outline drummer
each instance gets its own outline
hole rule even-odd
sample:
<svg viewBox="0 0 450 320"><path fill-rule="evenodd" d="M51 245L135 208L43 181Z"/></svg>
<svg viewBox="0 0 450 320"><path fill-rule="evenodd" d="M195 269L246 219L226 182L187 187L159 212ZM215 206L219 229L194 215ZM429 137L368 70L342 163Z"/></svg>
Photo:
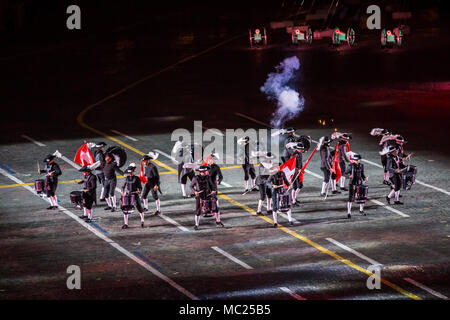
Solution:
<svg viewBox="0 0 450 320"><path fill-rule="evenodd" d="M398 147L394 146L389 146L387 158L387 163L386 167L389 173L389 178L391 182L391 188L392 188L390 192L385 199L389 205L391 199L395 194L394 204L399 205L404 205L399 199L400 195L400 191L402 184L402 170L406 167L402 159L399 155L400 151Z"/></svg>
<svg viewBox="0 0 450 320"><path fill-rule="evenodd" d="M348 213L347 218L350 219L351 217L351 210L352 204L355 200L356 187L362 185L364 181L368 180L364 173L364 165L360 161L362 157L359 154L353 153L351 157L351 163L347 167L345 173L349 179L349 197L347 205L348 209ZM365 216L364 209L364 203L360 203L360 214Z"/></svg>
<svg viewBox="0 0 450 320"><path fill-rule="evenodd" d="M141 221L141 227L144 228L144 219L143 208L142 208L139 195L142 191L142 186L139 177L134 174L136 167L134 166L129 166L125 171L125 175L126 175L124 183L122 187L122 196L127 195L134 196L134 204L140 215ZM123 211L124 217L124 225L122 226L122 230L128 228L128 211Z"/></svg>
<svg viewBox="0 0 450 320"><path fill-rule="evenodd" d="M55 155L50 154L43 160L46 164L45 169L38 169L38 174L46 173L46 177L44 187L46 194L50 201L51 205L47 210L54 210L58 208L57 203L56 191L58 183L58 178L62 173L60 168L58 164L54 162Z"/></svg>
<svg viewBox="0 0 450 320"><path fill-rule="evenodd" d="M269 177L269 182L272 186L272 191L273 213L273 217L274 223L273 227L276 228L278 225L277 220L277 216L279 205L280 195L284 193L284 187L283 182L287 186L291 185L290 184L286 177L285 173L282 171L280 166L275 166L274 168L276 172ZM289 209L288 214L289 225L293 225L291 216L291 212Z"/></svg>
<svg viewBox="0 0 450 320"><path fill-rule="evenodd" d="M89 224L92 220L92 209L94 201L95 203L96 195L97 179L90 168L85 166L78 170L83 173L84 177L78 184L83 184L82 201L84 213L80 218L83 219Z"/></svg>
<svg viewBox="0 0 450 320"><path fill-rule="evenodd" d="M195 217L195 224L194 229L198 231L201 212L201 206L202 200L207 200L210 196L214 197L217 193L217 185L213 182L209 174L207 174L210 167L202 165L196 170L200 173L194 177L190 185L191 192L195 195L196 200ZM217 227L224 227L223 223L220 220L220 213L217 207L217 212L214 213L216 218L216 223Z"/></svg>

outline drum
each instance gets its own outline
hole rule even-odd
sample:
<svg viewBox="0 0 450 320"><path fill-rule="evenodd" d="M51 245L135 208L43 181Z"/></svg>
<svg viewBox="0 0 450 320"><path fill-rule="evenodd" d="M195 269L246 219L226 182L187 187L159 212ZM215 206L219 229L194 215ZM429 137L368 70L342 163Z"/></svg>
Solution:
<svg viewBox="0 0 450 320"><path fill-rule="evenodd" d="M365 203L367 199L368 195L368 186L362 185L357 185L355 189L355 203Z"/></svg>
<svg viewBox="0 0 450 320"><path fill-rule="evenodd" d="M298 142L302 142L305 148L305 151L308 151L310 149L312 141L311 137L305 135L301 135L298 139Z"/></svg>
<svg viewBox="0 0 450 320"><path fill-rule="evenodd" d="M77 208L81 209L82 207L83 202L82 191L72 191L70 194L70 199L71 203L75 204Z"/></svg>
<svg viewBox="0 0 450 320"><path fill-rule="evenodd" d="M34 185L35 191L39 194L44 193L45 181L46 180L40 179L36 180L35 179L35 183Z"/></svg>
<svg viewBox="0 0 450 320"><path fill-rule="evenodd" d="M279 194L279 211L284 212L286 212L290 210L291 208L291 201L290 194L288 193L281 193L283 194Z"/></svg>
<svg viewBox="0 0 450 320"><path fill-rule="evenodd" d="M123 194L121 198L121 209L124 211L128 211L132 210L134 206L133 202L133 200L135 204L135 200L132 194Z"/></svg>
<svg viewBox="0 0 450 320"><path fill-rule="evenodd" d="M415 182L415 180L417 172L417 167L412 165L409 165L402 173L402 188L406 190L410 190L412 186Z"/></svg>
<svg viewBox="0 0 450 320"><path fill-rule="evenodd" d="M201 199L201 211L204 215L205 216L213 216L217 211L217 203L215 198L211 197L206 199Z"/></svg>

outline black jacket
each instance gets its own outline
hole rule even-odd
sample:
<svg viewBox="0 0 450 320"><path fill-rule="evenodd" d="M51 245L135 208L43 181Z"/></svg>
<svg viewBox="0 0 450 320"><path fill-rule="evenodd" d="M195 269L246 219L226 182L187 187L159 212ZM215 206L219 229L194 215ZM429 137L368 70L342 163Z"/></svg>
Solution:
<svg viewBox="0 0 450 320"><path fill-rule="evenodd" d="M283 181L286 186L289 186L290 184L286 177L285 173L282 171L280 171L274 174L269 177L269 181L272 185L276 185L278 186L283 185ZM283 188L278 188L275 190L280 190Z"/></svg>
<svg viewBox="0 0 450 320"><path fill-rule="evenodd" d="M88 175L83 177L83 180L79 182L79 184L83 184L83 190L88 190L87 192L91 197L95 197L96 193L97 181L96 176L91 173L91 174Z"/></svg>
<svg viewBox="0 0 450 320"><path fill-rule="evenodd" d="M153 187L156 185L157 186L161 185L160 184L160 178L159 173L157 168L153 163L149 163L149 165L144 167L144 173L148 181L146 182L149 184Z"/></svg>
<svg viewBox="0 0 450 320"><path fill-rule="evenodd" d="M191 192L193 195L196 190L198 192L202 191L199 195L199 197L203 199L207 197L212 191L216 191L217 190L217 186L216 185L212 180L210 176L208 175L200 176L202 175L196 175L191 182L190 187Z"/></svg>
<svg viewBox="0 0 450 320"><path fill-rule="evenodd" d="M346 176L347 175L353 175L352 179L350 179L349 184L354 185L361 185L366 177L364 173L364 165L360 163L359 164L353 163L349 165L348 165L345 171Z"/></svg>
<svg viewBox="0 0 450 320"><path fill-rule="evenodd" d="M40 173L44 173L48 174L52 171L53 175L52 177L48 176L48 179L53 181L57 181L59 176L63 173L62 172L58 164L54 162L52 164L48 164L48 162L44 168L40 170Z"/></svg>
<svg viewBox="0 0 450 320"><path fill-rule="evenodd" d="M329 170L332 166L332 158L331 153L328 146L324 145L320 147L321 164L321 168L324 168Z"/></svg>
<svg viewBox="0 0 450 320"><path fill-rule="evenodd" d="M138 176L133 175L131 176L127 176L125 179L125 181L122 187L122 192L134 193L135 192L139 190L140 191L142 191L142 187L141 182Z"/></svg>
<svg viewBox="0 0 450 320"><path fill-rule="evenodd" d="M386 169L390 174L390 177L392 177L397 174L400 174L395 172L396 169L402 169L406 167L404 164L402 160L399 156L394 156L390 154L387 156L387 160Z"/></svg>
<svg viewBox="0 0 450 320"><path fill-rule="evenodd" d="M116 177L115 171L116 172L120 174L123 175L124 173L117 165L117 164L113 159L110 163L106 163L106 161L102 166L102 170L105 176L105 178L109 180L117 178Z"/></svg>
<svg viewBox="0 0 450 320"><path fill-rule="evenodd" d="M219 185L222 182L223 178L223 176L220 167L216 164L212 164L209 171L209 174L214 184L217 180Z"/></svg>

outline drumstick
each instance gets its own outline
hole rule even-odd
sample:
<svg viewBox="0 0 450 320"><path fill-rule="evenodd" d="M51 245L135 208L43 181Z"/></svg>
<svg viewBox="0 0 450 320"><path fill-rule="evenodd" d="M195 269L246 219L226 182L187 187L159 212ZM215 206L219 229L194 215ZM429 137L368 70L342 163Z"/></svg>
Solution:
<svg viewBox="0 0 450 320"><path fill-rule="evenodd" d="M41 173L40 170L39 160L38 162L37 160L38 173Z"/></svg>

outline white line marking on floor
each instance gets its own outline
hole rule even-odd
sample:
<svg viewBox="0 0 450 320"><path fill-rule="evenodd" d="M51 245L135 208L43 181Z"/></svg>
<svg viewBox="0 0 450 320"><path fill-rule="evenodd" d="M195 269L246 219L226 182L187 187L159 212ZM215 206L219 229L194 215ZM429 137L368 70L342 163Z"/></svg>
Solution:
<svg viewBox="0 0 450 320"><path fill-rule="evenodd" d="M112 240L104 234L85 222L80 219L74 214L68 210L63 207L59 205L59 209L82 226L93 233L98 237L106 242L131 259L162 280L166 282L173 287L188 297L193 300L199 300L199 298L194 295L154 268L128 251L117 243ZM0 173L9 178L15 182L19 184L23 184L24 182L11 175L2 169L0 167ZM26 185L22 187L29 191L38 196L34 190L29 186Z"/></svg>
<svg viewBox="0 0 450 320"><path fill-rule="evenodd" d="M123 133L113 129L111 129L111 133L112 132L119 135L124 137L130 140L134 141L138 141L138 139L134 138Z"/></svg>
<svg viewBox="0 0 450 320"><path fill-rule="evenodd" d="M450 196L450 192L440 188L427 184L419 180L416 180L415 182L424 186L427 187L431 188L435 190L443 193ZM235 115L245 118L259 124L261 124L267 127L272 128L271 126L263 122L245 115L240 113L235 112ZM365 159L361 159L361 161L368 163L377 167L382 168L382 166L378 164L371 161ZM314 143L318 143L318 141L312 140Z"/></svg>
<svg viewBox="0 0 450 320"><path fill-rule="evenodd" d="M361 159L361 161L365 162L380 168L383 168L383 166L379 164L373 162L365 159Z"/></svg>
<svg viewBox="0 0 450 320"><path fill-rule="evenodd" d="M45 147L46 145L38 141L37 141L30 137L26 135L22 135L20 136L32 142L41 147Z"/></svg>
<svg viewBox="0 0 450 320"><path fill-rule="evenodd" d="M223 181L222 180L220 185L222 185L229 188L233 186Z"/></svg>
<svg viewBox="0 0 450 320"><path fill-rule="evenodd" d="M78 170L82 167L80 166L74 162L63 155L62 154L60 158L69 164L73 167Z"/></svg>
<svg viewBox="0 0 450 320"><path fill-rule="evenodd" d="M290 290L289 288L285 287L280 287L281 290L290 295L297 300L307 300L306 298L302 297L299 295Z"/></svg>
<svg viewBox="0 0 450 320"><path fill-rule="evenodd" d="M285 213L278 213L278 215L279 215L286 219L287 220L289 220L288 215ZM301 221L299 221L293 217L292 216L292 212L291 214L291 218L292 222L296 223L295 222L301 223L299 222Z"/></svg>
<svg viewBox="0 0 450 320"><path fill-rule="evenodd" d="M450 195L450 192L447 191L443 189L427 184L421 181L416 179L415 182L422 185L433 189L448 195Z"/></svg>
<svg viewBox="0 0 450 320"><path fill-rule="evenodd" d="M374 260L343 244L331 238L326 238L326 240L347 251L357 256L373 265L383 266L384 265Z"/></svg>
<svg viewBox="0 0 450 320"><path fill-rule="evenodd" d="M158 149L154 149L154 152L156 152L163 155L164 156L178 164L178 161L170 155Z"/></svg>
<svg viewBox="0 0 450 320"><path fill-rule="evenodd" d="M402 278L406 281L428 292L433 295L445 300L449 300L450 299L446 296L424 285L410 278Z"/></svg>
<svg viewBox="0 0 450 320"><path fill-rule="evenodd" d="M253 268L244 262L235 257L223 250L216 246L213 246L212 249L218 252L231 260L236 263L240 265L246 269L253 269Z"/></svg>
<svg viewBox="0 0 450 320"><path fill-rule="evenodd" d="M319 179L320 179L324 178L322 176L310 171L310 170L305 169L305 172Z"/></svg>
<svg viewBox="0 0 450 320"><path fill-rule="evenodd" d="M388 210L397 214L404 217L410 217L409 215L405 214L400 211L389 206L377 200L371 199L368 200L380 206L382 206Z"/></svg>

